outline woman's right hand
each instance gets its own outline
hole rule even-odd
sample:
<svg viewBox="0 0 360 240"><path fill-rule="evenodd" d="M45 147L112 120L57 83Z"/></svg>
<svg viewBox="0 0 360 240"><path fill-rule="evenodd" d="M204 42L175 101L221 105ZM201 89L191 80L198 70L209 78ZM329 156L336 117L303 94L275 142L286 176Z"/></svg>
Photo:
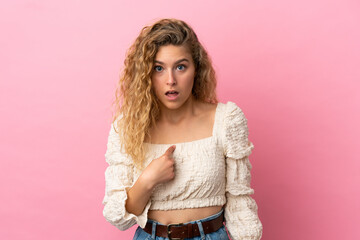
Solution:
<svg viewBox="0 0 360 240"><path fill-rule="evenodd" d="M152 160L152 162L145 168L140 177L146 182L149 184L150 188L152 188L161 183L167 182L171 180L175 177L174 166L175 161L173 157L173 153L176 147L176 145L172 145L167 149L163 155L156 159Z"/></svg>

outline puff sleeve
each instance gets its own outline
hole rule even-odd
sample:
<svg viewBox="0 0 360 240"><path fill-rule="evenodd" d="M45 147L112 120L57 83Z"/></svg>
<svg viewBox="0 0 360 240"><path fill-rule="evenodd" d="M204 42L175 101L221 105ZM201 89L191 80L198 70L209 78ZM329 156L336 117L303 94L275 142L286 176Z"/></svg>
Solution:
<svg viewBox="0 0 360 240"><path fill-rule="evenodd" d="M145 207L143 212L138 216L128 212L125 207L125 203L127 199L127 192L134 184L133 164L131 158L129 157L120 150L120 139L118 134L114 129L114 124L111 124L111 127L108 138L107 149L105 155L106 162L109 164L105 171L105 195L102 202L104 206L103 211L103 215L107 221L119 229L123 231L131 227L135 224L137 224L144 228L147 221L147 215L150 205L151 205L150 200Z"/></svg>
<svg viewBox="0 0 360 240"><path fill-rule="evenodd" d="M247 120L241 109L234 103L228 102L224 118L224 124L225 128L223 132L224 146L224 153L226 161L226 192L225 192L227 201L225 205L225 218L226 226L232 239L235 240L261 240L263 227L257 213L258 207L255 201L250 195L254 193L254 190L250 187L251 175L250 171L252 167L248 157L254 147L253 143L248 140L248 133Z"/></svg>

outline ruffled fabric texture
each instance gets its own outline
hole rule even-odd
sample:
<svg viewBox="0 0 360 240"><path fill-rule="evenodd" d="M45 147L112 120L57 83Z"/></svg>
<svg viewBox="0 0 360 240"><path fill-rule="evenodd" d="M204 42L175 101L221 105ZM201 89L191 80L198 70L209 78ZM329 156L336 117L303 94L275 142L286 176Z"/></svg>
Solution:
<svg viewBox="0 0 360 240"><path fill-rule="evenodd" d="M250 187L251 177L251 172L252 166L248 157L251 153L254 146L248 139L249 134L247 124L247 120L241 109L234 103L228 102L224 120L225 130L223 133L224 145L224 153L226 160L226 197L227 201L225 205L225 216L226 226L232 239L235 240L256 240L261 239L263 227L257 213L258 211L258 207L254 199L249 195L254 194L254 190Z"/></svg>
<svg viewBox="0 0 360 240"><path fill-rule="evenodd" d="M168 182L156 186L153 190L151 197L152 202L150 210L169 210L191 208L196 208L214 206L220 206L224 205L226 201L225 192L225 163L222 152L222 147L216 141L216 137L210 137L194 141L176 144L176 149L173 154L175 162L174 168L176 173L175 178ZM149 146L149 154L147 159L155 159L161 156L173 144L153 144ZM135 175L136 177L141 173L136 171Z"/></svg>
<svg viewBox="0 0 360 240"><path fill-rule="evenodd" d="M127 229L136 224L142 227L145 227L148 211L151 205L151 201L148 202L143 212L138 216L128 212L125 207L125 203L127 199L127 192L134 184L133 180L134 176L133 171L134 168L130 158L123 154L120 148L119 135L115 132L113 123L110 129L105 157L106 161L109 165L105 171L105 180L106 184L105 189L105 195L102 202L104 206L103 211L103 215L107 221L122 231Z"/></svg>

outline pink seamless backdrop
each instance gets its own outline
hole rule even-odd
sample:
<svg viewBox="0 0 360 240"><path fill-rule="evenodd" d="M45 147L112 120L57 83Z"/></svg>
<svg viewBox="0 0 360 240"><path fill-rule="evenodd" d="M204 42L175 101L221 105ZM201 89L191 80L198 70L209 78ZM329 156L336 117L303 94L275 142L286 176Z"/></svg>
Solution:
<svg viewBox="0 0 360 240"><path fill-rule="evenodd" d="M1 172L0 239L24 240L53 239L131 239L136 227L122 232L106 221L102 214L105 182L104 173L107 166L104 157L111 116L110 106L126 50L134 40L143 26L165 17L184 19L193 27L212 58L218 77L218 95L221 102L232 101L238 104L248 118L249 136L255 147L250 159L252 166L252 186L255 190L254 198L258 204L258 213L264 227L262 240L360 239L359 220L360 187L359 139L360 105L359 89L360 71L360 3L354 0L254 1L149 1L72 1L17 0L0 2L0 107L1 111L0 138L0 164Z"/></svg>

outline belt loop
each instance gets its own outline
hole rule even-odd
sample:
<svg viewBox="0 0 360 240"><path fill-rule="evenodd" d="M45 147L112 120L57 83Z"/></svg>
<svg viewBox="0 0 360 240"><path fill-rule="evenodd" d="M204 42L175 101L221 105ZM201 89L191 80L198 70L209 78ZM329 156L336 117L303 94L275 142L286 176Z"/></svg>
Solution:
<svg viewBox="0 0 360 240"><path fill-rule="evenodd" d="M156 238L156 222L154 221L152 221L152 234L151 239L155 240Z"/></svg>
<svg viewBox="0 0 360 240"><path fill-rule="evenodd" d="M201 237L201 240L205 240L205 234L203 229L202 222L198 220L196 222L198 226Z"/></svg>

